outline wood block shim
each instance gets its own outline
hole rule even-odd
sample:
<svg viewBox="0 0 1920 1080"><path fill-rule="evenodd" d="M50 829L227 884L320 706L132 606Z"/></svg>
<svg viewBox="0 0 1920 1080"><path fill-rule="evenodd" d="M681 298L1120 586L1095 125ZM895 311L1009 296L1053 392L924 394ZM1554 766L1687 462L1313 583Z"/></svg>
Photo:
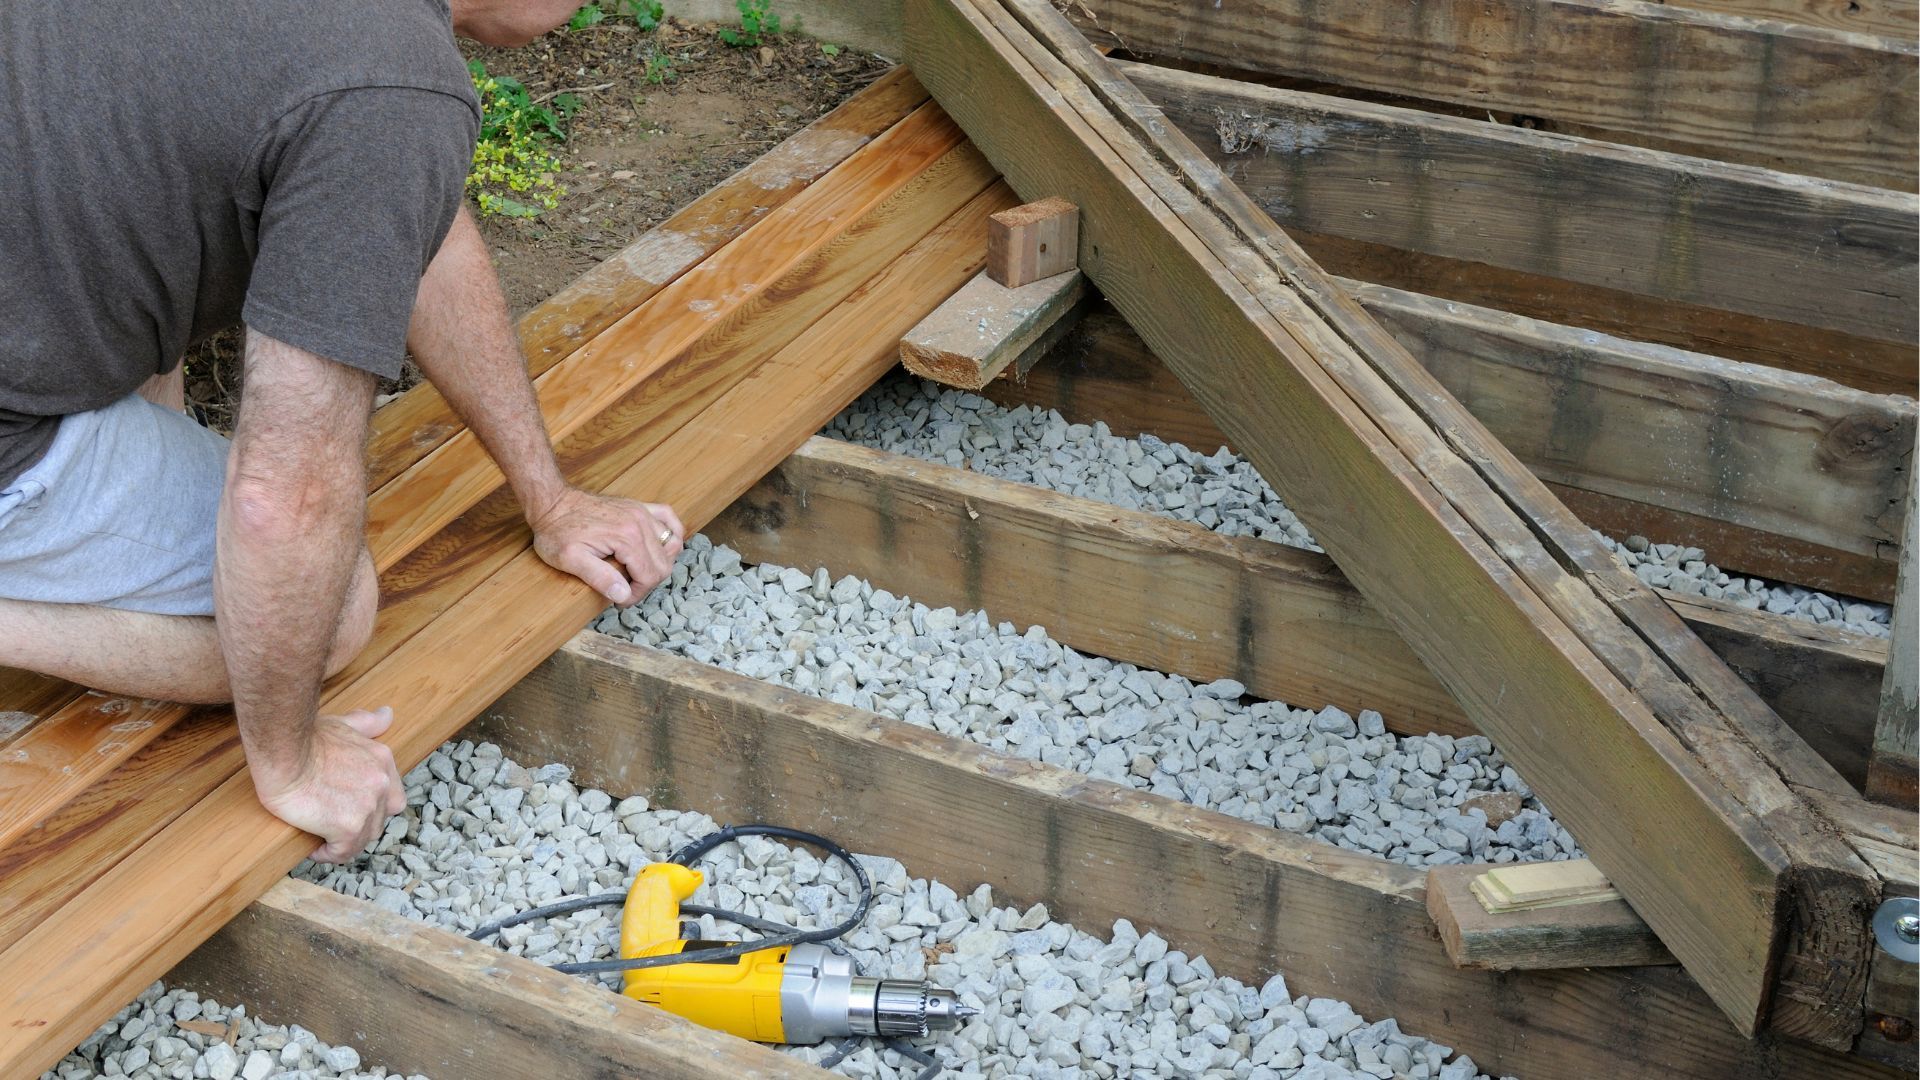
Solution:
<svg viewBox="0 0 1920 1080"><path fill-rule="evenodd" d="M1327 550L1537 789L1743 1034L1757 1031L1781 998L1776 1024L1829 1045L1851 1045L1858 1032L1868 946L1859 913L1878 880L1851 852L1837 852L1781 778L1784 769L1816 788L1845 786L1644 587L1620 570L1587 530L1151 106L1053 8L1035 0L907 0L907 48L917 74L1019 192L1067 197L1085 212L1081 266L1310 526Z"/></svg>
<svg viewBox="0 0 1920 1080"><path fill-rule="evenodd" d="M1076 268L1014 288L1004 287L983 270L906 335L900 342L901 361L909 371L942 384L968 390L980 390L1006 370L1025 371L1068 330L1082 313L1088 292L1084 276Z"/></svg>
<svg viewBox="0 0 1920 1080"><path fill-rule="evenodd" d="M1476 884L1487 876L1483 865L1436 866L1427 872L1426 904L1450 961L1458 967L1503 971L1614 967L1674 964L1673 957L1649 928L1615 892L1610 899L1587 899L1575 903L1491 913L1474 892Z"/></svg>
<svg viewBox="0 0 1920 1080"><path fill-rule="evenodd" d="M1014 288L1068 271L1076 265L1077 256L1079 211L1072 203L1057 197L1050 197L1005 211L992 217L989 224L987 274L1002 286Z"/></svg>
<svg viewBox="0 0 1920 1080"><path fill-rule="evenodd" d="M1590 860L1569 860L1496 867L1477 876L1469 886L1490 914L1555 906L1568 906L1619 899L1619 894Z"/></svg>

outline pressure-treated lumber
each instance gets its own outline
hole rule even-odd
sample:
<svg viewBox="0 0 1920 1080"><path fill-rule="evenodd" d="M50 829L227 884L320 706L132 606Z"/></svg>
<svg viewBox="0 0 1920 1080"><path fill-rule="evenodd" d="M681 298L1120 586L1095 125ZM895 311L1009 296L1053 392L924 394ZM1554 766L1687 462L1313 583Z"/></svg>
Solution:
<svg viewBox="0 0 1920 1080"><path fill-rule="evenodd" d="M978 391L1006 370L1027 370L1072 326L1083 310L1088 293L1084 277L1075 269L1013 288L1000 284L983 270L909 332L900 342L901 362L911 372L949 386Z"/></svg>
<svg viewBox="0 0 1920 1080"><path fill-rule="evenodd" d="M1094 42L1138 52L1271 73L1608 129L1626 140L1650 139L1712 148L1717 156L1813 175L1908 190L1915 188L1916 121L1913 41L1761 22L1630 0L1430 0L1415 7L1350 0L1262 0L1222 7L1191 0L1086 0L1069 14Z"/></svg>
<svg viewBox="0 0 1920 1080"><path fill-rule="evenodd" d="M786 204L816 180L920 106L928 96L905 67L896 67L847 101L782 142L527 313L517 325L530 376L537 377L656 294L709 255ZM377 490L462 429L442 395L428 383L421 383L375 413L368 451L370 487Z"/></svg>
<svg viewBox="0 0 1920 1080"><path fill-rule="evenodd" d="M1701 546L1723 568L1884 602L1892 598L1916 409L1912 397L1865 393L1814 378L1554 325L1486 309L1344 280L1340 283L1451 393L1588 524L1621 539L1634 535ZM1120 433L1148 432L1207 453L1229 442L1201 407L1123 321L1098 307L1022 378L1003 378L983 391L994 401L1059 409L1072 422L1104 421Z"/></svg>
<svg viewBox="0 0 1920 1080"><path fill-rule="evenodd" d="M859 150L925 101L926 93L905 72L894 72L789 139L522 319L520 330L530 363L538 374L678 278L691 266L803 191L810 182ZM0 708L31 712L63 706L23 731L9 731L10 752L0 762L0 851L6 848L174 723L185 711L167 704L81 694L57 681L21 673L0 687ZM459 430L438 391L423 383L376 413L369 453L370 486L379 507L428 500L445 513L472 496L442 490L425 500L420 486L385 483L411 468ZM378 516L370 525L383 569L417 545L421 533L406 534ZM868 151L869 161L917 144L896 134L885 150ZM952 132L926 116L920 124L952 146ZM844 175L831 188L860 190L860 177ZM712 302L715 308L741 299L722 295ZM432 486L441 480L431 474L416 481ZM682 321L698 323L704 313Z"/></svg>
<svg viewBox="0 0 1920 1080"><path fill-rule="evenodd" d="M1813 327L1856 338L1914 345L1920 304L1919 200L1908 194L1460 118L1253 84L1143 64L1121 64L1120 70L1283 227L1587 284L1648 298ZM1910 357L1880 377L1911 389L1915 376Z"/></svg>
<svg viewBox="0 0 1920 1080"><path fill-rule="evenodd" d="M1835 1045L1852 1045L1866 956L1859 910L1876 880L1856 858L1820 847L1817 820L1785 789L1775 763L1814 786L1845 784L1735 679L1650 591L1619 569L1579 523L1236 190L1051 9L1041 5L909 0L905 22L914 69L1019 191L1058 193L1083 207L1082 267L1236 438L1354 580L1510 757L1741 1032L1753 1033L1774 1005L1775 951L1785 945L1776 1024ZM1691 869L1684 878L1666 872L1677 860Z"/></svg>
<svg viewBox="0 0 1920 1080"><path fill-rule="evenodd" d="M0 964L20 980L0 994L0 1069L51 1063L119 1002L203 939L301 857L313 841L268 816L253 798L248 778L241 772L180 815L0 954ZM695 529L891 364L900 333L979 268L984 258L984 217L1014 202L1003 187L981 193L843 303L717 398L708 409L605 488L615 494L671 501ZM404 718L387 740L403 765L415 761L599 608L599 601L581 584L544 566L521 539L517 555L351 684L335 686L326 703L332 709L388 703ZM129 918L124 898L169 889L175 903L143 907ZM183 869L181 853L189 853L196 870Z"/></svg>
<svg viewBox="0 0 1920 1080"><path fill-rule="evenodd" d="M396 1074L500 1079L627 1076L687 1080L717 1077L823 1079L825 1072L779 1052L698 1025L540 964L304 881L284 878L167 974L168 985L243 1003L262 1022L301 1024L329 1043L355 1046L368 1062Z"/></svg>
<svg viewBox="0 0 1920 1080"><path fill-rule="evenodd" d="M1473 892L1472 883L1488 874L1486 866L1454 865L1430 868L1426 880L1426 904L1449 960L1457 966L1500 971L1643 966L1675 963L1670 954L1646 925L1617 894L1608 900L1494 913Z"/></svg>
<svg viewBox="0 0 1920 1080"><path fill-rule="evenodd" d="M591 633L583 634L482 715L465 736L499 742L516 761L567 761L577 781L734 821L769 820L852 838L856 849L891 857L962 892L990 882L998 903L1046 903L1053 915L1099 935L1115 919L1126 918L1229 975L1257 984L1283 970L1292 992L1347 1000L1367 1019L1394 1015L1406 1031L1429 1035L1467 1052L1487 1071L1542 1080L1779 1076L1891 1078L1893 1071L1794 1041L1739 1038L1690 979L1675 967L1499 974L1455 968L1431 930L1419 871L1011 755Z"/></svg>
<svg viewBox="0 0 1920 1080"><path fill-rule="evenodd" d="M1377 709L1391 729L1409 734L1474 734L1475 730L1453 699L1324 555L1256 539L1221 536L1199 526L829 439L811 439L707 527L707 535L740 551L747 560L849 574L930 605L980 611L1023 628L1038 624L1068 647L1203 681L1236 678L1255 695L1311 708ZM1669 592L1663 598L1853 785L1863 784L1886 645L1878 638Z"/></svg>
<svg viewBox="0 0 1920 1080"><path fill-rule="evenodd" d="M1912 808L1916 801L1916 753L1920 753L1920 610L1920 450L1909 460L1909 499L1905 518L1898 590L1893 612L1891 657L1881 690L1872 755L1869 765L1866 791L1872 798Z"/></svg>
<svg viewBox="0 0 1920 1080"><path fill-rule="evenodd" d="M1756 0L1687 0L1680 6L1754 18L1774 20L1909 39L1913 38L1920 19L1920 10L1912 0Z"/></svg>
<svg viewBox="0 0 1920 1080"><path fill-rule="evenodd" d="M757 298L761 287L798 267L839 236L848 222L871 211L959 144L959 132L937 107L923 106L741 235L736 259L702 261L580 349L571 362L557 365L534 380L549 434L558 444L598 417L612 404L748 301ZM504 477L475 433L463 429L371 497L367 511L369 546L376 566L383 570L505 483ZM632 332L635 325L646 327L644 340Z"/></svg>

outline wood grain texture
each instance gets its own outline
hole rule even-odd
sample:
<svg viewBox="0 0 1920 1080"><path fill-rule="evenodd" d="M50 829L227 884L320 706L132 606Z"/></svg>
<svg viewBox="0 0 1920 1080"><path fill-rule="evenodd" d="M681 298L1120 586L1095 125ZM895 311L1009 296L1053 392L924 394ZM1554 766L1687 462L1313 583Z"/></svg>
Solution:
<svg viewBox="0 0 1920 1080"><path fill-rule="evenodd" d="M1424 873L886 719L600 635L584 633L483 714L465 736L496 741L519 761L568 761L580 782L729 820L771 820L857 838L860 850L901 859L909 869L963 891L989 882L999 903L1046 903L1053 915L1097 934L1118 917L1158 932L1190 955L1206 955L1217 971L1256 984L1283 971L1294 994L1338 997L1369 1017L1396 1016L1404 1029L1459 1047L1487 1071L1541 1080L1758 1077L1891 1078L1894 1071L1793 1041L1737 1037L1691 980L1675 967L1502 973L1458 969L1448 961L1425 912ZM900 808L938 806L937 820Z"/></svg>
<svg viewBox="0 0 1920 1080"><path fill-rule="evenodd" d="M1881 688L1872 755L1869 764L1866 791L1872 798L1913 809L1916 799L1916 754L1920 754L1920 452L1916 452L1909 466L1909 501L1905 516L1898 588L1893 610L1891 656Z"/></svg>
<svg viewBox="0 0 1920 1080"><path fill-rule="evenodd" d="M987 276L1006 288L1017 288L1042 279L1065 273L1076 266L1078 233L1078 208L1055 196L1003 211L989 220Z"/></svg>
<svg viewBox="0 0 1920 1080"><path fill-rule="evenodd" d="M1007 369L1027 369L1070 328L1084 309L1088 291L1084 277L1076 269L1009 289L982 271L911 330L900 342L901 363L915 374L958 389L979 390Z"/></svg>
<svg viewBox="0 0 1920 1080"><path fill-rule="evenodd" d="M633 1076L698 1080L719 1076L750 1078L824 1078L824 1071L766 1047L720 1033L529 960L307 882L284 878L167 974L167 985L247 1004L249 1014L269 1023L300 1023L330 1044L355 1046L366 1060L394 1073L507 1080Z"/></svg>
<svg viewBox="0 0 1920 1080"><path fill-rule="evenodd" d="M1470 734L1477 731L1449 695L1325 555L1250 538L1225 537L1194 525L833 440L815 437L710 524L707 533L753 560L851 574L930 605L982 610L1020 626L1041 625L1068 647L1200 680L1235 678L1258 696L1312 708L1377 709L1391 729L1408 734ZM1877 638L1667 592L1662 597L1853 785L1863 784L1886 645Z"/></svg>
<svg viewBox="0 0 1920 1080"><path fill-rule="evenodd" d="M1916 26L1920 24L1920 7L1911 0L1685 0L1680 6L1719 13L1873 34L1909 40L1915 37Z"/></svg>
<svg viewBox="0 0 1920 1080"><path fill-rule="evenodd" d="M699 262L646 302L533 381L550 437L558 442L566 439L756 296L761 287L809 260L840 235L847 225L884 201L961 143L959 131L938 108L927 104L852 155L846 161L745 232L718 257ZM370 497L366 514L370 549L376 566L384 570L505 483L504 478L476 434L463 429Z"/></svg>
<svg viewBox="0 0 1920 1080"><path fill-rule="evenodd" d="M1470 883L1488 870L1483 864L1431 867L1426 876L1426 905L1449 960L1457 966L1497 971L1619 967L1674 964L1672 956L1624 900L1493 914L1470 891Z"/></svg>
<svg viewBox="0 0 1920 1080"><path fill-rule="evenodd" d="M313 839L272 818L258 804L244 770L198 801L0 955L0 966L18 978L0 992L0 1073L29 1073L50 1064L144 984L159 975L275 882L310 849ZM666 500L696 530L891 365L899 335L980 267L984 257L984 217L1015 202L1003 186L980 194L844 303L716 400L708 410L606 488L612 494ZM324 705L333 710L389 703L402 719L384 739L408 768L557 646L602 605L592 592L523 549L425 629L407 639L358 680L332 689ZM171 903L128 910L126 897L151 895L168 890Z"/></svg>
<svg viewBox="0 0 1920 1080"><path fill-rule="evenodd" d="M1290 235L1325 269L1340 276L1635 340L1664 344L1699 353L1817 376L1872 393L1915 395L1916 377L1912 346L1695 306L1335 236L1299 232Z"/></svg>
<svg viewBox="0 0 1920 1080"><path fill-rule="evenodd" d="M1444 440L1400 393L1425 395L1390 341L1299 256L1262 267L1285 239L1249 205L1258 247L1212 214L1235 195L1189 144L1179 162L1186 188L1140 149L1128 124L1150 132L1156 153L1179 153L1178 139L1143 101L1112 108L1098 95L1137 96L1050 8L913 0L907 8L909 51L918 75L1018 189L1058 193L1083 207L1082 267L1245 448L1356 583L1545 797L1592 855L1743 1032L1753 1032L1768 1007L1788 858L1771 832L1790 832L1797 851L1810 824L1749 741L1694 692L1713 671L1674 672L1614 607L1635 591L1582 564L1579 579L1533 533L1552 497L1526 498L1528 522L1483 486L1482 465L1510 460L1470 417L1446 421ZM1840 916L1852 893L1818 907L1825 941L1844 954L1826 972L1844 985L1864 977L1856 923ZM1797 745L1786 729L1757 704L1755 740L1788 757ZM1794 768L1832 772L1803 746ZM1429 410L1450 404L1443 391L1418 401ZM1765 832L1741 800L1770 812ZM1649 858L1645 835L1660 835L1661 858ZM1532 478L1498 473L1500 491ZM1846 985L1826 997L1845 1012ZM1366 348L1354 352L1323 319ZM1667 872L1676 859L1691 868L1684 878ZM1593 585L1626 590L1602 600ZM1636 624L1658 622L1658 613L1636 613ZM1580 537L1554 536L1561 550ZM1713 683L1716 695L1744 691ZM1029 34L1045 26L1044 48Z"/></svg>
<svg viewBox="0 0 1920 1080"><path fill-rule="evenodd" d="M1206 0L1087 0L1070 14L1094 42L1126 49L1541 117L1709 147L1788 171L1905 190L1915 187L1916 97L1914 41L1748 20L1628 0L1426 0L1416 5L1382 5L1365 1L1253 0L1218 8Z"/></svg>
<svg viewBox="0 0 1920 1080"><path fill-rule="evenodd" d="M0 667L0 747L5 747L36 724L54 715L85 691L59 679L20 669Z"/></svg>
<svg viewBox="0 0 1920 1080"><path fill-rule="evenodd" d="M1920 297L1919 201L1912 195L1455 117L1258 85L1144 64L1119 64L1120 69L1282 227L1377 244L1664 300L1901 343L1914 344Z"/></svg>
<svg viewBox="0 0 1920 1080"><path fill-rule="evenodd" d="M1700 546L1725 569L1871 599L1891 600L1908 455L1901 445L1917 416L1912 399L1864 393L1816 379L1586 332L1386 288L1341 282L1477 418L1588 524L1620 539L1633 535ZM1073 422L1103 421L1122 435L1148 432L1206 453L1230 443L1194 398L1110 308L1097 307L1025 376L999 379L981 392L998 403L1056 409Z"/></svg>
<svg viewBox="0 0 1920 1080"><path fill-rule="evenodd" d="M531 376L537 377L656 294L702 260L787 203L801 191L920 106L928 96L904 67L896 67L829 113L805 127L528 312L517 326ZM420 383L376 413L368 449L369 488L378 489L462 429L443 398L429 383Z"/></svg>
<svg viewBox="0 0 1920 1080"><path fill-rule="evenodd" d="M1207 247L1283 326L1447 502L1501 557L1611 673L1622 679L1694 759L1668 759L1677 772L1710 774L1740 806L1737 811L1706 795L1719 827L1741 838L1734 854L1777 851L1791 864L1788 916L1777 977L1770 957L1754 967L1753 943L1731 934L1704 948L1675 938L1682 925L1653 905L1695 889L1698 877L1652 871L1631 843L1608 852L1614 838L1585 846L1743 1032L1752 1030L1754 1002L1775 1029L1841 1049L1853 1046L1862 1024L1861 1000L1871 947L1861 920L1879 886L1871 867L1828 841L1828 826L1786 784L1842 792L1846 783L1720 662L1651 590L1621 566L1539 481L1192 144L1050 7L1026 0L977 7L1139 177L1177 208L1195 197L1205 209L1181 214ZM1486 678L1485 668L1460 669L1453 645L1407 633L1405 611L1382 603L1432 668L1450 675ZM1206 401L1239 373L1181 372L1230 431L1247 396ZM1537 720L1496 724L1456 682L1453 689L1497 742L1511 742L1538 733ZM1614 722L1639 731L1634 710L1616 711ZM1618 806L1586 827L1617 826ZM1588 757L1577 766L1592 773L1598 759Z"/></svg>

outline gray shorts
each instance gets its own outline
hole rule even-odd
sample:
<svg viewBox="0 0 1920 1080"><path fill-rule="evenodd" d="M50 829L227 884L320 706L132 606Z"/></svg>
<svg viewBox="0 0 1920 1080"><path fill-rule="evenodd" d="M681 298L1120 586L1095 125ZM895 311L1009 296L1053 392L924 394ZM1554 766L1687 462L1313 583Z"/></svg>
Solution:
<svg viewBox="0 0 1920 1080"><path fill-rule="evenodd" d="M224 483L228 441L177 412L132 395L102 409L66 416L44 456L0 492L0 598L91 605L162 614L212 616L212 577L217 513Z"/></svg>

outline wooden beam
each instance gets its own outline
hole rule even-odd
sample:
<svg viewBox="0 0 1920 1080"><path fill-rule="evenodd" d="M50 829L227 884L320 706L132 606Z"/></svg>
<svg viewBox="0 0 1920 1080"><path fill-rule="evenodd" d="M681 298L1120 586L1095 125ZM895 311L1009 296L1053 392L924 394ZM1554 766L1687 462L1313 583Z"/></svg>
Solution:
<svg viewBox="0 0 1920 1080"><path fill-rule="evenodd" d="M932 606L982 610L1023 627L1040 624L1070 648L1204 681L1234 678L1258 696L1304 706L1379 710L1390 728L1408 734L1477 732L1452 698L1326 556L1266 541L1222 536L1199 526L829 439L811 439L711 524L706 533L750 560L854 575ZM1662 597L1855 787L1863 782L1886 646L1877 638L1667 592Z"/></svg>
<svg viewBox="0 0 1920 1080"><path fill-rule="evenodd" d="M914 69L1018 190L1055 192L1083 207L1082 267L1233 436L1347 572L1537 790L1741 1031L1752 1034L1772 1009L1776 949L1791 944L1780 969L1781 1023L1789 1030L1849 1046L1858 1031L1867 946L1857 914L1875 879L1850 853L1826 850L1817 821L1786 789L1776 766L1819 786L1845 784L1798 740L1480 426L1243 197L1052 9L1037 3L909 0L905 18ZM1645 836L1667 850L1650 859Z"/></svg>
<svg viewBox="0 0 1920 1080"><path fill-rule="evenodd" d="M1728 359L1814 375L1871 393L1914 395L1916 382L1904 363L1913 346L1653 299L1635 294L1333 236L1302 233L1294 237L1321 266L1344 277L1638 341L1646 341Z"/></svg>
<svg viewBox="0 0 1920 1080"><path fill-rule="evenodd" d="M1920 22L1920 7L1911 0L1687 0L1682 6L1708 11L1907 39L1913 39Z"/></svg>
<svg viewBox="0 0 1920 1080"><path fill-rule="evenodd" d="M1426 878L1426 904L1449 960L1457 966L1498 971L1647 966L1674 963L1673 957L1623 899L1491 914L1471 890L1471 882L1487 873L1487 866L1461 865L1431 867Z"/></svg>
<svg viewBox="0 0 1920 1080"><path fill-rule="evenodd" d="M1920 303L1920 200L1907 194L1456 117L1265 86L1145 64L1120 64L1120 70L1283 227L1602 287L1633 295L1909 345L1915 344ZM1914 365L1905 362L1883 377L1912 386Z"/></svg>
<svg viewBox="0 0 1920 1080"><path fill-rule="evenodd" d="M1909 500L1905 516L1898 593L1894 603L1891 656L1881 689L1872 756L1868 769L1866 793L1879 800L1912 808L1916 801L1916 753L1920 751L1920 703L1916 699L1920 689L1920 458L1918 451L1909 458Z"/></svg>
<svg viewBox="0 0 1920 1080"><path fill-rule="evenodd" d="M630 314L533 381L550 438L561 445L679 355L704 340L746 304L766 302L761 286L796 271L840 237L850 222L866 216L962 143L960 132L939 108L926 104L794 197L781 211L752 226L727 250L730 258L703 260ZM370 497L367 510L369 550L382 572L486 497L505 488L505 478L475 433L464 429Z"/></svg>
<svg viewBox="0 0 1920 1080"><path fill-rule="evenodd" d="M517 326L531 377L542 374L752 226L777 212L807 187L922 105L928 96L905 67L896 67L831 111L788 138L527 313ZM462 430L448 405L431 383L420 383L375 413L368 451L370 489L377 489Z"/></svg>
<svg viewBox="0 0 1920 1080"><path fill-rule="evenodd" d="M1431 0L1415 9L1357 1L1263 0L1227 8L1180 0L1089 0L1071 15L1094 42L1127 50L1568 122L1618 132L1623 140L1658 138L1713 148L1718 156L1805 174L1911 191L1915 185L1915 44L1907 34L1895 39L1769 23L1649 3L1590 0Z"/></svg>
<svg viewBox="0 0 1920 1080"><path fill-rule="evenodd" d="M307 882L283 878L166 975L167 984L242 1003L262 1022L301 1024L330 1044L354 1046L372 1064L384 1066L395 1076L536 1077L637 1076L702 1080L712 1077L823 1078L826 1072L779 1052L709 1029L540 964Z"/></svg>
<svg viewBox="0 0 1920 1080"><path fill-rule="evenodd" d="M258 805L245 772L240 771L60 905L0 955L0 965L18 980L0 991L0 1073L29 1073L53 1062L139 987L157 976L279 878L309 850L313 839L275 820ZM804 331L605 488L611 494L670 501L696 529L890 366L901 333L979 268L984 258L984 218L1015 201L1003 187L980 193L839 307ZM333 687L322 706L330 710L389 703L404 720L387 738L401 764L411 766L603 605L584 585L545 566L520 533L507 563L474 586L456 582L466 595L356 679ZM126 897L164 894L170 902L129 908Z"/></svg>
<svg viewBox="0 0 1920 1080"><path fill-rule="evenodd" d="M1867 599L1891 600L1906 496L1906 463L1917 412L1912 398L1864 393L1813 378L1612 337L1344 279L1341 283L1452 394L1586 523L1620 539L1633 535L1700 546L1723 568ZM1229 442L1193 397L1112 310L1098 307L1022 378L1003 378L982 391L997 403L1058 409L1073 422L1103 420L1118 434L1151 433L1207 453Z"/></svg>
<svg viewBox="0 0 1920 1080"><path fill-rule="evenodd" d="M998 283L983 270L909 332L900 342L901 363L914 373L945 385L979 391L1006 370L1027 370L1074 324L1085 309L1088 292L1084 277L1075 269L1013 288Z"/></svg>
<svg viewBox="0 0 1920 1080"><path fill-rule="evenodd" d="M1097 934L1118 917L1158 932L1189 955L1206 955L1217 971L1255 984L1283 971L1293 993L1344 999L1368 1019L1397 1017L1404 1029L1459 1047L1487 1071L1539 1080L1791 1076L1890 1079L1892 1070L1792 1040L1739 1038L1678 967L1499 973L1460 969L1448 961L1426 915L1422 872L1008 754L599 635L585 632L478 718L465 737L496 741L518 761L570 763L577 782L735 821L765 820L824 831L964 892L986 881L1000 903L1046 903L1053 915ZM935 805L938 814L901 812Z"/></svg>

